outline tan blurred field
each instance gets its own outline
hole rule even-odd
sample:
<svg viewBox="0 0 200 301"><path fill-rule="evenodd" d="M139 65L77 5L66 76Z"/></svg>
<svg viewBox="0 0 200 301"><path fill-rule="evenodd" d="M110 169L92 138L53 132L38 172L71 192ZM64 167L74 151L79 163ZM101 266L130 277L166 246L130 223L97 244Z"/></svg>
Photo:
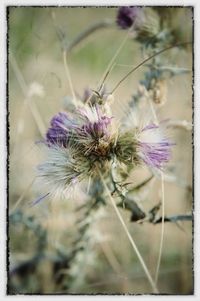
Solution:
<svg viewBox="0 0 200 301"><path fill-rule="evenodd" d="M75 190L67 199L44 200L32 208L29 204L46 192L41 181L34 181L37 166L45 155L40 144L35 143L41 139L48 127L51 117L64 108L66 96L71 96L70 88L65 73L60 42L56 34L55 23L66 35L66 42L71 41L85 28L91 24L106 19L115 20L117 8L44 8L18 7L9 9L9 103L10 147L9 198L9 210L11 215L19 209L26 216L31 216L48 231L46 252L53 257L58 248L67 251L77 230L74 224L78 218L75 208L84 202L85 194ZM103 207L98 214L90 231L93 238L85 253L81 254L70 271L75 278L67 292L59 290L59 284L55 283L53 276L54 272L50 260L46 259L39 261L35 269L27 278L25 274L20 278L10 277L10 282L20 289L14 293L44 293L107 294L144 294L151 293L151 289L139 262L130 245L112 207L108 205ZM174 223L165 223L164 243L158 285L161 294L193 294L192 252L192 222L182 222L179 226ZM86 86L94 89L124 37L125 33L114 26L97 31L90 36L69 54L68 60L71 76L75 91L81 96ZM165 183L166 215L186 214L192 211L192 132L177 128L169 132L176 144L169 167L179 181ZM167 103L158 109L158 119L185 120L192 122L192 72L171 78L167 83ZM152 275L155 275L156 265L159 249L161 225L130 223L130 213L121 209L124 219ZM21 223L9 224L9 235L10 269L33 257L37 247L37 235ZM142 59L141 52L138 44L129 38L117 58L117 64L112 71L106 83L109 91L116 83L134 65L138 64ZM113 115L118 120L126 116L129 98L138 89L138 84L146 69L142 67L126 80L115 94L115 100L112 106ZM178 50L173 52L173 56L166 54L170 65L174 64L178 67L192 69L192 56L190 51ZM157 179L151 184L141 205L148 210L161 199L161 181ZM183 19L186 29L186 40L191 36L192 20L189 9L180 8L180 26ZM131 176L132 181L136 184L141 182L150 172L146 169L137 168ZM27 91L34 94L27 99ZM66 269L60 271L65 275Z"/></svg>

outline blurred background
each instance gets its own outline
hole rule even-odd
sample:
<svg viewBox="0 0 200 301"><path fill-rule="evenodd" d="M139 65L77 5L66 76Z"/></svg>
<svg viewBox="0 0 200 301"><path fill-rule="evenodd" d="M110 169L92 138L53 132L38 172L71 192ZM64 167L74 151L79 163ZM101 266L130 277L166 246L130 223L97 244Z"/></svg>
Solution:
<svg viewBox="0 0 200 301"><path fill-rule="evenodd" d="M112 207L107 205L94 214L91 226L87 234L87 245L79 251L70 263L65 259L70 257L74 239L83 240L77 235L78 231L76 222L80 217L80 212L75 209L87 198L86 194L77 189L66 198L45 199L36 205L30 206L33 201L46 193L42 183L36 179L37 167L45 156L39 143L44 135L52 116L68 107L71 94L64 68L62 50L63 40L67 48L79 36L81 32L95 24L99 24L99 29L95 31L70 51L68 61L73 85L77 95L83 96L85 88L95 89L106 68L125 37L126 31L120 29L115 22L118 8L107 8L27 7L9 7L8 12L8 42L9 58L8 73L10 153L9 170L9 264L8 294L52 294L57 293L72 294L139 294L152 293L141 266L128 241ZM192 254L192 222L182 222L181 224L165 223L164 245L158 282L159 292L166 294L193 294ZM177 126L170 133L176 144L173 151L173 157L168 169L176 180L165 181L166 215L186 214L192 212L192 134L190 130ZM192 71L171 78L167 82L166 103L157 109L159 119L182 120L192 121ZM120 210L152 275L155 275L159 248L161 225L130 223L130 212ZM115 65L106 83L107 90L111 90L114 86L131 68L143 59L140 44L130 36L118 56ZM114 117L119 120L125 117L128 110L128 102L136 91L146 69L142 67L126 80L116 92L112 109ZM178 29L177 42L192 40L192 10L187 8L175 8L176 17L171 19L171 27ZM174 49L173 52L164 53L169 65L192 70L192 56L191 49ZM144 193L141 204L147 210L160 201L161 191L160 179L154 179ZM139 168L134 171L132 177L134 184L140 183L149 174L147 170Z"/></svg>

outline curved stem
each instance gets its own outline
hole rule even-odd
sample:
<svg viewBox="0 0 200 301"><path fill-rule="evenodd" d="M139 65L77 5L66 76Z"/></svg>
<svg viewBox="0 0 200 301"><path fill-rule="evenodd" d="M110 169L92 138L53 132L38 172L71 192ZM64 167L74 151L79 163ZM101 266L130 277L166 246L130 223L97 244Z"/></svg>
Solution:
<svg viewBox="0 0 200 301"><path fill-rule="evenodd" d="M64 49L63 54L63 56L64 66L68 82L69 82L70 89L72 94L74 105L77 106L77 102L76 97L73 86L71 77L67 61L67 53Z"/></svg>
<svg viewBox="0 0 200 301"><path fill-rule="evenodd" d="M185 45L192 44L192 42L184 42L186 43L182 43L170 46L163 49L159 51L148 57L135 67L128 72L115 86L112 91L111 94L113 94L121 84L123 82L135 71L145 64L145 63L164 52L174 48L177 47Z"/></svg>
<svg viewBox="0 0 200 301"><path fill-rule="evenodd" d="M106 19L94 24L93 24L80 33L67 47L67 52L71 52L72 50L73 49L79 44L86 38L93 33L98 30L103 29L101 28L106 28L110 27L115 23L109 20Z"/></svg>

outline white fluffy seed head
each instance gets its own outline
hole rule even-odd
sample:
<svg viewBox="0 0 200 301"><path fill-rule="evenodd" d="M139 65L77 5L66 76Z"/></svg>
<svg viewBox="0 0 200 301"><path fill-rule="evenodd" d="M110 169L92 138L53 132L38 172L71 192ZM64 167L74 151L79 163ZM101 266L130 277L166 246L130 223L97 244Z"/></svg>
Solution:
<svg viewBox="0 0 200 301"><path fill-rule="evenodd" d="M81 158L76 156L76 151L71 148L64 148L55 146L47 149L47 161L38 167L38 176L43 178L46 184L50 186L50 190L53 186L54 189L64 190L74 184L80 181L85 176L88 171L89 167L86 160L85 161Z"/></svg>

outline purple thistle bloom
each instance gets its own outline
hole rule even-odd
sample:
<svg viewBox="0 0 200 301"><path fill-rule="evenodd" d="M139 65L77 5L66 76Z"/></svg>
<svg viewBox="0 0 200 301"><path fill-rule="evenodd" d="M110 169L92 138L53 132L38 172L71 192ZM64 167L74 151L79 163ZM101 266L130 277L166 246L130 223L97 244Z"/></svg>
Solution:
<svg viewBox="0 0 200 301"><path fill-rule="evenodd" d="M121 27L123 29L127 29L131 27L136 20L140 11L140 8L138 7L133 7L123 6L119 8L117 16L117 21L116 21L119 27Z"/></svg>
<svg viewBox="0 0 200 301"><path fill-rule="evenodd" d="M96 139L106 137L104 138L108 138L109 136L108 126L110 125L111 121L112 118L105 116L98 105L95 106L91 108L90 107L84 108L79 109L80 115L84 120L84 121L79 131L80 134L85 137L88 137L88 135L92 138Z"/></svg>
<svg viewBox="0 0 200 301"><path fill-rule="evenodd" d="M171 148L172 144L167 141L166 142L154 143L156 144L150 143L140 143L141 151L143 155L143 161L149 166L153 168L156 168L161 169L164 163L166 163L169 161L171 154Z"/></svg>
<svg viewBox="0 0 200 301"><path fill-rule="evenodd" d="M68 134L68 130L65 125L69 123L69 119L66 113L60 112L52 118L50 123L51 127L48 130L46 134L46 141L48 146L54 145L58 145L62 147L66 147L69 139Z"/></svg>
<svg viewBox="0 0 200 301"><path fill-rule="evenodd" d="M94 138L98 138L107 137L109 136L108 127L111 121L111 118L110 118L103 116L97 122L91 123L93 122L88 122L88 123L82 126L81 131L84 135L90 135Z"/></svg>
<svg viewBox="0 0 200 301"><path fill-rule="evenodd" d="M45 145L47 146L48 160L38 167L38 174L47 181L46 182L59 190L64 190L69 186L73 185L78 182L87 177L90 173L95 171L95 166L93 163L93 159L101 157L104 161L110 149L111 137L109 126L111 122L112 118L105 115L103 107L98 105L93 106L89 105L85 105L84 107L80 107L71 114L59 113L53 117L50 123L50 127L47 132L46 136ZM40 201L40 197L36 202L36 203Z"/></svg>
<svg viewBox="0 0 200 301"><path fill-rule="evenodd" d="M171 142L167 139L163 137L162 138L162 133L160 128L158 125L152 124L148 124L150 125L144 127L140 133L139 138L139 151L141 159L146 163L149 167L157 169L162 169L163 165L169 161L171 156L171 147L175 144Z"/></svg>
<svg viewBox="0 0 200 301"><path fill-rule="evenodd" d="M92 107L86 105L84 108L80 108L75 111L72 117L69 116L65 113L61 112L54 116L49 124L51 125L47 132L46 137L46 143L49 147L53 146L57 146L66 148L71 140L72 143L74 139L77 143L84 140L84 143L98 142L100 138L108 139L110 135L108 127L111 122L111 118L104 115L100 107L97 105Z"/></svg>

